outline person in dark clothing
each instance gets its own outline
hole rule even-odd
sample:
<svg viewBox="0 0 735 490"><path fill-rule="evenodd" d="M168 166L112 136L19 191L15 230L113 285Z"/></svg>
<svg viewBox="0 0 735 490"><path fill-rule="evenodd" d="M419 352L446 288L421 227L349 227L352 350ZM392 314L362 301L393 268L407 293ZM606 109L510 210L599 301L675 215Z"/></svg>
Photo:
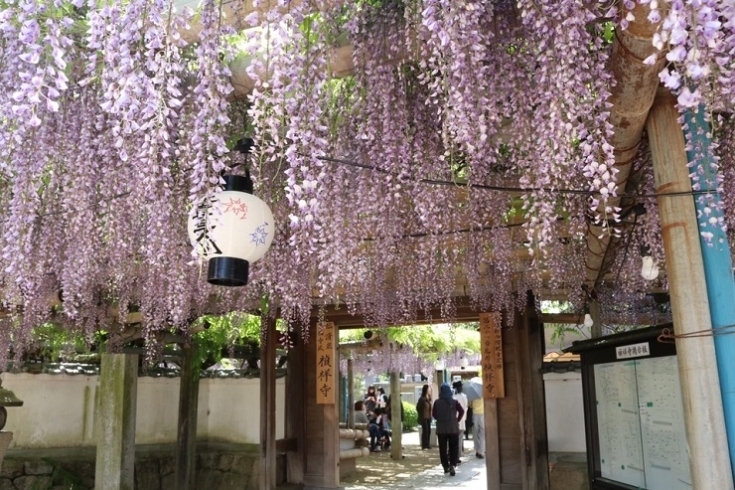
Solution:
<svg viewBox="0 0 735 490"><path fill-rule="evenodd" d="M384 450L390 447L390 438L388 421L386 411L381 407L375 409L373 418L368 426L370 437L370 451L373 452L379 451L381 446Z"/></svg>
<svg viewBox="0 0 735 490"><path fill-rule="evenodd" d="M464 438L465 440L469 440L471 434L473 430L473 424L474 426L473 417L473 413L471 405L468 408L467 412L466 423L466 428Z"/></svg>
<svg viewBox="0 0 735 490"><path fill-rule="evenodd" d="M431 395L429 391L429 385L425 384L422 388L422 393L416 405L419 421L421 428L421 444L422 450L431 448L430 442L432 414L432 406Z"/></svg>
<svg viewBox="0 0 735 490"><path fill-rule="evenodd" d="M369 424L370 422L366 412L365 406L363 400L359 400L354 403L354 422L357 424Z"/></svg>
<svg viewBox="0 0 735 490"><path fill-rule="evenodd" d="M369 386L366 394L363 401L364 401L368 414L374 412L377 405L377 395L374 386Z"/></svg>
<svg viewBox="0 0 735 490"><path fill-rule="evenodd" d="M434 402L432 413L436 421L436 433L438 438L440 457L441 463L444 469L444 473L450 473L451 476L455 476L456 472L455 468L459 462L459 420L461 420L464 414L464 410L461 406L453 397L452 389L447 383L441 384L439 399Z"/></svg>

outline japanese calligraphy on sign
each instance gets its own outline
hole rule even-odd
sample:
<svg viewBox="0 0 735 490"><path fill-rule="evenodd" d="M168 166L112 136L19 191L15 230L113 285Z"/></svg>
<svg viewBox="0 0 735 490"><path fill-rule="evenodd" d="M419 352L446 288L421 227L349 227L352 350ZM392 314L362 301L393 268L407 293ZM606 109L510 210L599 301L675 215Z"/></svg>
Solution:
<svg viewBox="0 0 735 490"><path fill-rule="evenodd" d="M616 359L622 359L647 356L650 356L650 347L648 342L644 342L646 343L641 343L630 345L616 347Z"/></svg>
<svg viewBox="0 0 735 490"><path fill-rule="evenodd" d="M500 315L495 313L481 313L479 318L481 338L483 397L485 399L503 398L505 396L504 389L503 352L501 323Z"/></svg>
<svg viewBox="0 0 735 490"><path fill-rule="evenodd" d="M335 393L336 387L336 346L337 342L336 329L334 323L330 322L325 322L318 325L316 339L317 344L316 355L316 404L334 404L336 399Z"/></svg>

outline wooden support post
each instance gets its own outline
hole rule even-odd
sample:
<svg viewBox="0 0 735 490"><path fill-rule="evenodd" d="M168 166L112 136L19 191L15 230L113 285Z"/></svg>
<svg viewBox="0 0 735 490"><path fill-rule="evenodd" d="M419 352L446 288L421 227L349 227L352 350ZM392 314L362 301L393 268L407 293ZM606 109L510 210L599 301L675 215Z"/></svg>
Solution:
<svg viewBox="0 0 735 490"><path fill-rule="evenodd" d="M500 459L500 443L498 421L498 399L484 399L485 434L486 448L485 456L487 480L487 490L501 490Z"/></svg>
<svg viewBox="0 0 735 490"><path fill-rule="evenodd" d="M98 402L95 419L96 449L95 486L96 490L134 490L135 433L138 366L138 356L127 354L102 354Z"/></svg>
<svg viewBox="0 0 735 490"><path fill-rule="evenodd" d="M306 436L305 429L305 378L307 367L305 363L305 346L298 333L294 333L292 338L293 344L288 353L286 384L286 397L285 418L285 438L296 440L296 448L286 453L287 483L300 484L304 483L305 453L305 440Z"/></svg>
<svg viewBox="0 0 735 490"><path fill-rule="evenodd" d="M517 310L514 314L514 321L513 328L507 332L515 349L515 353L513 365L515 369L514 376L516 385L515 390L510 392L516 394L517 408L517 415L520 431L520 443L517 457L520 464L520 482L522 490L530 490L533 478L529 478L529 470L534 469L534 461L530 454L531 450L528 431L530 414L529 391L528 380L526 376L526 361L524 339L526 333L523 316ZM509 464L506 459L503 464Z"/></svg>
<svg viewBox="0 0 735 490"><path fill-rule="evenodd" d="M549 490L549 480L545 396L542 373L542 363L544 352L544 334L535 312L535 302L533 296L529 291L526 311L522 314L518 311L515 316L516 348L515 364L518 370L517 376L519 399L519 417L521 421L522 438L521 459L525 464L521 471L524 490Z"/></svg>
<svg viewBox="0 0 735 490"><path fill-rule="evenodd" d="M260 428L261 450L259 473L259 490L273 490L276 486L277 467L276 450L276 346L276 319L263 314L261 318L261 348L260 371Z"/></svg>
<svg viewBox="0 0 735 490"><path fill-rule="evenodd" d="M694 203L691 196L661 196L661 194L679 192L688 193L692 191L683 135L674 96L667 90L660 89L646 123L652 156L665 256L675 333L680 334L707 331L711 329L709 306ZM733 481L727 443L713 337L704 335L688 338L676 338L676 344L684 411L685 426L689 450L689 459L694 490L716 489L733 490Z"/></svg>
<svg viewBox="0 0 735 490"><path fill-rule="evenodd" d="M402 423L401 418L400 373L396 371L391 371L390 376L391 426L392 437L391 438L391 458L397 460L402 459Z"/></svg>
<svg viewBox="0 0 735 490"><path fill-rule="evenodd" d="M304 487L310 489L335 489L340 488L339 459L339 420L337 410L336 397L328 403L317 404L317 390L327 385L332 391L332 395L338 391L338 372L333 365L331 378L318 379L317 367L318 363L317 352L318 336L316 322L311 327L310 341L305 345L303 369L305 377L303 403L305 412L304 445ZM333 323L327 322L324 328L331 328L336 333Z"/></svg>
<svg viewBox="0 0 735 490"><path fill-rule="evenodd" d="M502 321L500 315L487 313L481 313L479 319L482 350L483 388L484 417L485 421L485 458L487 474L487 490L501 490L501 434L499 404L498 397L505 397L507 377L506 368L507 360L504 352L505 344L512 343L507 334L503 335L498 322ZM512 438L516 440L521 439L514 433ZM520 460L521 455L517 454L514 459ZM514 424L516 428L520 427Z"/></svg>
<svg viewBox="0 0 735 490"><path fill-rule="evenodd" d="M196 442L200 369L200 363L198 359L196 342L192 342L183 346L183 353L180 382L177 442L175 464L175 489L180 490L196 490Z"/></svg>
<svg viewBox="0 0 735 490"><path fill-rule="evenodd" d="M353 361L351 357L347 361L347 389L348 393L347 396L348 410L347 427L353 429L354 429L355 425L354 392L354 384Z"/></svg>

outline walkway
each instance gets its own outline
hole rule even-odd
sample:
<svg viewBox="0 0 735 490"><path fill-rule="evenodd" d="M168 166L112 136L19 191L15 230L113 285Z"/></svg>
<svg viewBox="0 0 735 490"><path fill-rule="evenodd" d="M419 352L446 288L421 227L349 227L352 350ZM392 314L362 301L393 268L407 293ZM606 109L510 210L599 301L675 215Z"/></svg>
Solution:
<svg viewBox="0 0 735 490"><path fill-rule="evenodd" d="M486 472L484 460L474 459L467 458L467 462L463 463L457 470L456 476L452 477L443 473L443 469L440 465L417 475L393 482L388 482L380 488L387 489L405 489L428 490L439 490L453 488L477 490L486 486ZM360 484L351 484L344 487L353 490L375 490L376 486L367 486Z"/></svg>
<svg viewBox="0 0 735 490"><path fill-rule="evenodd" d="M400 489L431 490L454 489L471 489L476 490L486 487L486 475L485 460L476 458L472 449L472 441L465 441L465 453L462 458L463 464L457 468L457 475L452 477L448 474L444 474L438 459L438 452L434 450L420 453L422 457L435 458L437 465L413 475L408 467L404 473L390 473L387 479L382 479L379 483L373 478L367 478L370 482L343 483L343 488L351 490ZM411 446L418 443L418 434L414 433L404 434L404 445L407 449ZM368 461L360 461L361 466Z"/></svg>

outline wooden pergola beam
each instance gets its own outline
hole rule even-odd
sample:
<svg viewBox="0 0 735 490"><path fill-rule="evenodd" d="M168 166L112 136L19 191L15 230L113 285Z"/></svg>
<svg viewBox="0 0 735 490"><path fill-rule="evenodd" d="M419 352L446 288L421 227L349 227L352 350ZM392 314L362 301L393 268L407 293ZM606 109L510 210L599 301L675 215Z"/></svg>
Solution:
<svg viewBox="0 0 735 490"><path fill-rule="evenodd" d="M292 0L283 5L279 5L279 0L262 0L257 7L253 0L226 0L222 2L220 22L226 26L233 26L242 28L253 27L242 25L243 20L251 14L256 12L262 15L276 9L282 14L302 4L302 0ZM197 42L203 29L200 16L196 15L189 23L189 29L183 29L179 33L183 41L188 44ZM332 5L334 2L325 2L325 7ZM179 3L190 3L188 2L176 2Z"/></svg>
<svg viewBox="0 0 735 490"><path fill-rule="evenodd" d="M648 20L649 6L636 3L632 12L636 19L630 22L627 29L616 28L610 67L616 83L612 86L609 101L612 105L610 121L613 127L613 134L610 143L614 148L616 174L617 194L623 194L631 172L633 161L637 153L648 114L654 100L659 82L659 75L665 63L665 53L660 53L652 44L652 38L658 27L658 23L652 23ZM585 260L586 278L585 284L591 291L602 279L600 273L612 238L608 230L597 224L589 223L587 237L588 252ZM650 56L659 53L656 63L649 65L643 62ZM618 196L609 200L607 206L620 206L621 200ZM602 206L598 211L603 220L610 217ZM626 16L629 11L623 7L620 16Z"/></svg>
<svg viewBox="0 0 735 490"><path fill-rule="evenodd" d="M566 313L540 313L538 316L540 323L559 324L572 324L581 325L584 319L584 314ZM646 325L657 325L665 322L669 322L670 318L663 315L658 316L649 314L637 317L634 324L639 326Z"/></svg>
<svg viewBox="0 0 735 490"><path fill-rule="evenodd" d="M643 60L658 52L651 41L659 25L648 21L649 6L637 4L631 12L635 17L626 30L616 28L610 65L616 83L611 89L610 101L612 105L610 121L614 129L610 143L614 146L617 193L623 195L641 139L644 125L659 83L658 75L665 62L665 57L659 52L657 62L648 66ZM589 223L587 237L588 252L585 261L586 276L585 283L592 290L602 279L601 271L611 240L610 232L599 224ZM339 78L352 75L355 71L353 46L334 47L329 57L330 76ZM248 59L240 59L232 65L232 80L236 97L248 96L254 85L254 81L247 74ZM408 58L408 53L403 53L395 58L384 61L395 65ZM609 199L608 206L614 207L621 205L621 198ZM604 218L608 218L606 210L602 208L597 211ZM620 15L626 15L628 11L623 9ZM324 7L331 6L328 1Z"/></svg>

